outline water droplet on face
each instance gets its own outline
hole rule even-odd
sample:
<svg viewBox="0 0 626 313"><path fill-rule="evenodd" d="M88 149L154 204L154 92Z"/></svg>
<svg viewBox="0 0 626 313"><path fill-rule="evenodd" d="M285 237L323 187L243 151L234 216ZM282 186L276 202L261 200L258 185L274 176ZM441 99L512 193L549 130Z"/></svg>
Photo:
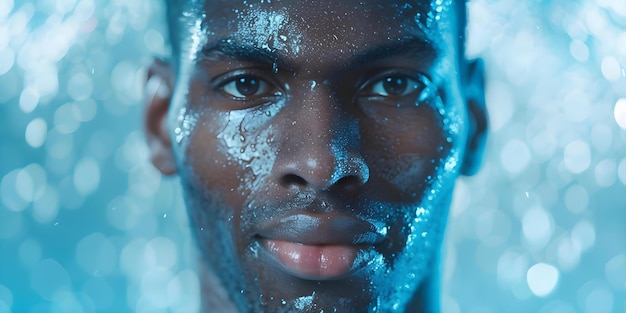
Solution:
<svg viewBox="0 0 626 313"><path fill-rule="evenodd" d="M183 132L181 128L180 130L180 127L176 127L174 130L174 134L176 135L176 143L181 143L183 140L183 136L180 134Z"/></svg>

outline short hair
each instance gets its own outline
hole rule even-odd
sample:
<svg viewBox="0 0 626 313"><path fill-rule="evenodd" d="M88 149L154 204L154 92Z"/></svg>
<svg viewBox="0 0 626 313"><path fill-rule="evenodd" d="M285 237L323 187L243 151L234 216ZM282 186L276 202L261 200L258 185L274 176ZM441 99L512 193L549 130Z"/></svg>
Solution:
<svg viewBox="0 0 626 313"><path fill-rule="evenodd" d="M181 51L182 30L181 26L185 23L183 12L201 12L201 7L205 0L165 0L166 15L166 19L170 46L173 57L177 58ZM465 34L467 23L466 0L453 0L453 3L455 3L458 26L458 41L459 57L463 59L465 50ZM176 62L179 60L171 60ZM199 13L197 17L201 16Z"/></svg>

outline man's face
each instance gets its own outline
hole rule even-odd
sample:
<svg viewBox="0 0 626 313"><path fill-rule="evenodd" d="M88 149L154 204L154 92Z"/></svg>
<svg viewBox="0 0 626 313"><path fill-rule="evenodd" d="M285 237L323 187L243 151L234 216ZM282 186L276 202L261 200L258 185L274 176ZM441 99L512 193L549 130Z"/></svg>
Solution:
<svg viewBox="0 0 626 313"><path fill-rule="evenodd" d="M402 308L435 268L454 182L462 162L468 134L466 102L463 96L457 42L456 7L449 1L293 1L281 0L249 1L207 0L201 13L184 14L185 36L170 111L169 129L193 229L206 265L241 311L359 312L376 307L383 312Z"/></svg>

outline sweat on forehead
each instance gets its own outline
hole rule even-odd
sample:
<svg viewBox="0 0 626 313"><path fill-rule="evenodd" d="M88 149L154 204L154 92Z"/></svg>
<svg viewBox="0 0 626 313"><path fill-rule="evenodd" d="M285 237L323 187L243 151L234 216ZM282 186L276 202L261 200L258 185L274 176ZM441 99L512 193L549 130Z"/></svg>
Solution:
<svg viewBox="0 0 626 313"><path fill-rule="evenodd" d="M211 10L211 0L206 1L202 0L165 0L170 44L174 56L178 56L180 52L182 42L192 36L190 30L198 20L204 19L205 11ZM457 18L456 23L458 34L458 39L459 54L463 57L465 26L466 28L466 0L429 0L425 1L415 0L408 0L404 2L399 2L395 5L400 11L404 8L415 6L425 11L431 11L414 17L425 27L432 27L431 22L439 17L436 15L439 14L445 5L451 5ZM258 1L258 4L252 1L242 1L240 3L236 1L229 2L237 5L245 3L249 6L259 5L264 1ZM389 0L380 0L371 3L389 4ZM310 1L306 2L300 1L300 4L306 3L316 5L315 1ZM432 10L426 9L426 6L432 8Z"/></svg>

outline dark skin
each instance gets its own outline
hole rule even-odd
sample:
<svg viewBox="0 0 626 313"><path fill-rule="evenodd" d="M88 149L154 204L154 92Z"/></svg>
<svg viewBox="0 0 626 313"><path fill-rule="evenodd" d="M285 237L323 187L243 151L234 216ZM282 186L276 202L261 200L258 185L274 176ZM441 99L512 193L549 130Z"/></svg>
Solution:
<svg viewBox="0 0 626 313"><path fill-rule="evenodd" d="M204 308L208 312L374 312L438 312L438 277L439 251L455 179L462 174L473 174L482 153L486 124L481 67L458 56L455 4L415 1L406 6L405 1L300 1L274 0L252 5L224 0L211 0L204 3L205 17L194 17L204 23L187 22L190 28L175 66L156 61L149 70L147 89L146 132L153 163L165 175L179 174L194 233L202 256L201 264Z"/></svg>

